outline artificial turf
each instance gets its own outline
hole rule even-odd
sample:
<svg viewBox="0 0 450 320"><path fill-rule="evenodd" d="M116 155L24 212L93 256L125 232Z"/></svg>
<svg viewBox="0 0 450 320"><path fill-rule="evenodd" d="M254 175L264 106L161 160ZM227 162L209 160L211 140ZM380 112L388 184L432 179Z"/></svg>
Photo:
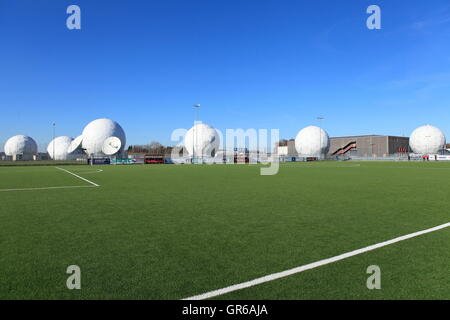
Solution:
<svg viewBox="0 0 450 320"><path fill-rule="evenodd" d="M100 184L98 188L59 189L0 192L0 299L180 299L288 269L449 222L450 163L392 162L323 162L282 164L276 176L261 176L259 165L192 165L68 166L63 168ZM450 299L450 228L438 231L292 276L218 297L226 299ZM88 183L53 167L0 167L0 189L90 185ZM379 264L382 274L382 290L366 289L366 267ZM74 264L81 267L81 290L68 290L66 286L66 267Z"/></svg>

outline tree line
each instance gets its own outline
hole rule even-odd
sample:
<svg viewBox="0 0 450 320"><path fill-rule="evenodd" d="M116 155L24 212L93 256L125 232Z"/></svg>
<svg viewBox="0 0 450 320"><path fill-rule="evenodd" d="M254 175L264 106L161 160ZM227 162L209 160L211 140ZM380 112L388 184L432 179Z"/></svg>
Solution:
<svg viewBox="0 0 450 320"><path fill-rule="evenodd" d="M165 146L160 143L156 141L153 141L148 144L144 145L130 145L128 148L128 153L142 153L150 155L163 155L170 154L172 151L173 147L169 146Z"/></svg>

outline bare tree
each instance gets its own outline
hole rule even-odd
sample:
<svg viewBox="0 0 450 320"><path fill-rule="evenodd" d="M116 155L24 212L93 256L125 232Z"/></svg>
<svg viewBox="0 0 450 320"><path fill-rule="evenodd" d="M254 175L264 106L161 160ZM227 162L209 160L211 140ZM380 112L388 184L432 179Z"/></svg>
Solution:
<svg viewBox="0 0 450 320"><path fill-rule="evenodd" d="M165 147L160 143L156 141L151 141L149 145L148 146L149 154L156 155L163 155L165 152Z"/></svg>
<svg viewBox="0 0 450 320"><path fill-rule="evenodd" d="M282 139L278 142L277 142L276 146L282 147L283 146L287 146L288 144L288 140L284 139Z"/></svg>
<svg viewBox="0 0 450 320"><path fill-rule="evenodd" d="M149 144L145 145L130 145L128 148L128 152L131 153L144 153L153 156L159 156L170 155L173 147L167 146L165 146L160 143L156 141L151 141Z"/></svg>
<svg viewBox="0 0 450 320"><path fill-rule="evenodd" d="M152 141L151 143L150 141L149 148L151 150L159 150L164 147L163 146L162 144L156 141Z"/></svg>

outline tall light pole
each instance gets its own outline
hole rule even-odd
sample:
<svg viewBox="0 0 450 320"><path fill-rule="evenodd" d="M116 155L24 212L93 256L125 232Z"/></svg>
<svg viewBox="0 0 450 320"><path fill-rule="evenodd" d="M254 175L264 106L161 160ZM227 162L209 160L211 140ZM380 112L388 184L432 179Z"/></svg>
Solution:
<svg viewBox="0 0 450 320"><path fill-rule="evenodd" d="M319 160L321 159L322 153L321 143L322 141L322 136L321 131L322 131L320 127L320 121L325 119L323 118L325 117L319 116L316 119L318 120L320 137L319 144Z"/></svg>
<svg viewBox="0 0 450 320"><path fill-rule="evenodd" d="M53 159L55 162L55 129L56 123L53 123Z"/></svg>
<svg viewBox="0 0 450 320"><path fill-rule="evenodd" d="M427 154L425 156L425 160L428 160L429 162L430 146L430 141L431 135L426 135L428 136L425 136L427 144L426 152Z"/></svg>
<svg viewBox="0 0 450 320"><path fill-rule="evenodd" d="M193 153L193 163L195 160L195 149L198 137L197 136L197 125L199 117L199 110L201 106L200 104L194 104L195 112L195 119L194 126L193 131L194 129L193 135L194 133Z"/></svg>

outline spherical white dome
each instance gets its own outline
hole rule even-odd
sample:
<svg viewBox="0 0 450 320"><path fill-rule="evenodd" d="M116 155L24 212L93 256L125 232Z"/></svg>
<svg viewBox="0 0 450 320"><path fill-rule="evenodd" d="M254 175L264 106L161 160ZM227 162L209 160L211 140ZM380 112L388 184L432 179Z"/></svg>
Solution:
<svg viewBox="0 0 450 320"><path fill-rule="evenodd" d="M104 143L108 138L112 137L116 137L121 141L121 146L117 153L123 152L126 142L126 136L124 131L120 125L116 122L112 120L108 119L98 119L89 123L84 129L82 133L83 138L82 143L82 147L88 155L93 154L97 156L105 156L102 150Z"/></svg>
<svg viewBox="0 0 450 320"><path fill-rule="evenodd" d="M5 153L8 156L21 155L32 156L37 154L37 150L38 148L36 143L31 137L24 135L16 135L7 140L4 147Z"/></svg>
<svg viewBox="0 0 450 320"><path fill-rule="evenodd" d="M68 149L70 145L73 140L73 138L66 136L61 136L56 138L50 142L47 148L47 151L50 157L55 160L75 160L80 156L80 152L77 150L71 153L68 153Z"/></svg>
<svg viewBox="0 0 450 320"><path fill-rule="evenodd" d="M327 153L329 149L330 145L329 137L327 132L321 128L316 126L308 126L298 132L295 141L295 145L296 149L300 156L312 156L316 157Z"/></svg>
<svg viewBox="0 0 450 320"><path fill-rule="evenodd" d="M218 150L220 143L220 138L218 132L212 127L206 124L198 123L186 132L184 139L184 145L186 149L191 156L195 155L195 157L213 157Z"/></svg>
<svg viewBox="0 0 450 320"><path fill-rule="evenodd" d="M437 152L444 147L446 139L444 133L439 129L433 126L429 125L425 125L415 129L411 135L410 140L410 146L414 153L421 154L425 154L429 153L433 154Z"/></svg>

